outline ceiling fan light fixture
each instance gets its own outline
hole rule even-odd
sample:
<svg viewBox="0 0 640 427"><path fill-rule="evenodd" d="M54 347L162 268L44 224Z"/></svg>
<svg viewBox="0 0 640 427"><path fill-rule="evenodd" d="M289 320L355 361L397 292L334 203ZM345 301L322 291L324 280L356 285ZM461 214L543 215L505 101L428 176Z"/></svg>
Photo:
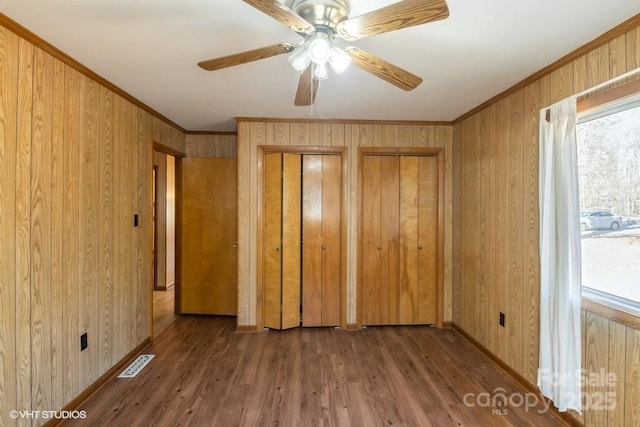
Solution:
<svg viewBox="0 0 640 427"><path fill-rule="evenodd" d="M313 73L315 79L318 80L326 80L328 77L328 70L325 62L324 64L314 64Z"/></svg>
<svg viewBox="0 0 640 427"><path fill-rule="evenodd" d="M317 65L324 64L329 60L331 52L331 42L329 36L324 32L316 32L309 46L309 56L312 62Z"/></svg>
<svg viewBox="0 0 640 427"><path fill-rule="evenodd" d="M308 50L308 45L305 43L294 50L294 51L288 58L290 65L299 73L303 73L307 68L311 62Z"/></svg>
<svg viewBox="0 0 640 427"><path fill-rule="evenodd" d="M330 51L329 63L337 75L345 71L349 66L351 62L351 57L342 49L336 46L333 46Z"/></svg>

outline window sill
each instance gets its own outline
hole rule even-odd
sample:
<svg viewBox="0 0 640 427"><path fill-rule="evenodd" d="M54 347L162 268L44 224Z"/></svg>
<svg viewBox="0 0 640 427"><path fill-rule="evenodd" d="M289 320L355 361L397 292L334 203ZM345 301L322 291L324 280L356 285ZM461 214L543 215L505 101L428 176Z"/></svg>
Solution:
<svg viewBox="0 0 640 427"><path fill-rule="evenodd" d="M640 315L624 309L618 306L613 302L607 301L593 294L588 294L582 296L582 309L604 317L632 328L640 330Z"/></svg>

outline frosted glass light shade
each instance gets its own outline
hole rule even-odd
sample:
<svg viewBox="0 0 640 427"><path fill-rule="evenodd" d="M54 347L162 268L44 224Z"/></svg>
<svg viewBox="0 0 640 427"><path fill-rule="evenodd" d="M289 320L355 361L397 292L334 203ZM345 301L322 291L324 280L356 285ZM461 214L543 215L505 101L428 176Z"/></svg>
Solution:
<svg viewBox="0 0 640 427"><path fill-rule="evenodd" d="M325 64L329 60L331 51L331 45L327 35L323 33L317 33L314 38L311 42L309 46L309 56L312 62L316 64Z"/></svg>
<svg viewBox="0 0 640 427"><path fill-rule="evenodd" d="M318 80L324 80L328 78L328 72L327 67L325 63L321 64L314 64L314 77Z"/></svg>
<svg viewBox="0 0 640 427"><path fill-rule="evenodd" d="M351 62L351 58L345 51L338 47L334 46L330 51L330 56L329 61L331 66L336 73L339 74L343 72L347 69Z"/></svg>
<svg viewBox="0 0 640 427"><path fill-rule="evenodd" d="M302 73L304 72L311 62L308 52L307 45L302 46L297 48L288 58L290 64L297 72Z"/></svg>

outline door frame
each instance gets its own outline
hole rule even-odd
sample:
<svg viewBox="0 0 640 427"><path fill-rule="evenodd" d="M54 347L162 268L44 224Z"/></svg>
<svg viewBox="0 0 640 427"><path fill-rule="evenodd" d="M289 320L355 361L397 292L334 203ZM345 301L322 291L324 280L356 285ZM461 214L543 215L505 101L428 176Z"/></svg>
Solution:
<svg viewBox="0 0 640 427"><path fill-rule="evenodd" d="M363 205L362 195L363 189L363 175L362 170L365 155L385 155L396 156L400 155L433 156L437 158L438 202L437 208L438 222L436 249L437 283L436 299L437 303L436 326L442 328L444 324L444 271L445 267L444 258L445 206L445 148L401 148L379 147L358 147L358 159L357 176L358 182L357 201L358 217L357 231L358 235L357 250L357 295L362 297L363 293L362 273L364 268L363 261ZM356 310L357 328L362 328L362 305L361 298L357 298Z"/></svg>
<svg viewBox="0 0 640 427"><path fill-rule="evenodd" d="M181 282L180 278L181 266L181 248L182 220L181 215L182 183L181 174L182 168L182 158L186 157L186 154L177 150L154 141L152 145L152 150L173 156L175 159L175 249L175 271L174 294L174 314L181 314L180 299L181 301ZM151 337L153 337L153 292L155 284L153 283L149 290L150 294L150 311ZM155 262L152 267L155 271Z"/></svg>
<svg viewBox="0 0 640 427"><path fill-rule="evenodd" d="M320 154L339 155L342 169L341 184L341 212L340 216L341 220L340 241L341 241L340 282L340 329L347 330L347 218L347 199L348 189L347 184L348 164L347 153L348 147L297 146L267 145L257 145L257 176L258 180L257 191L257 224L256 289L256 330L264 329L263 308L263 285L264 281L263 262L264 208L264 162L265 154L269 153L312 154Z"/></svg>

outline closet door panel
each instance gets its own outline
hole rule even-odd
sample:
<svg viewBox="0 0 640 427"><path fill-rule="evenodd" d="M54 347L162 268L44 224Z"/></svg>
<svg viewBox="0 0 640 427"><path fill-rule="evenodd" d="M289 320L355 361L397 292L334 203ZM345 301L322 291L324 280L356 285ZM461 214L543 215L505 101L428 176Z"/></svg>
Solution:
<svg viewBox="0 0 640 427"><path fill-rule="evenodd" d="M278 153L265 153L264 192L265 203L264 212L263 289L263 314L265 327L276 329L281 329L282 325L281 319L282 291L281 281L282 263L281 253L282 213L282 155Z"/></svg>
<svg viewBox="0 0 640 427"><path fill-rule="evenodd" d="M400 158L400 251L399 324L414 324L418 323L418 258L419 246L418 239L419 220L418 216L419 201L419 163L420 157L414 156L405 156Z"/></svg>
<svg viewBox="0 0 640 427"><path fill-rule="evenodd" d="M380 221L381 260L380 264L381 276L380 294L383 299L380 309L380 324L397 324L399 320L398 310L399 298L399 223L400 219L399 198L399 170L400 162L398 156L382 156L381 161L381 169L380 186L381 198Z"/></svg>
<svg viewBox="0 0 640 427"><path fill-rule="evenodd" d="M362 249L361 260L362 268L361 272L362 294L360 301L362 313L362 324L367 325L373 325L382 323L380 317L382 301L386 298L381 294L381 271L380 267L381 261L380 223L381 191L381 156L363 156L362 161L362 210L361 229Z"/></svg>
<svg viewBox="0 0 640 427"><path fill-rule="evenodd" d="M300 241L301 227L301 155L285 153L283 157L282 178L282 329L286 329L300 326L300 291L301 269L300 261L301 251Z"/></svg>
<svg viewBox="0 0 640 427"><path fill-rule="evenodd" d="M302 298L303 326L322 326L322 307L325 303L322 298L322 287L323 283L322 270L322 254L323 188L323 155L303 155L303 206L302 211L303 237L303 257Z"/></svg>
<svg viewBox="0 0 640 427"><path fill-rule="evenodd" d="M342 167L340 155L324 155L322 163L322 295L322 326L339 326L340 320L341 294L340 290L341 278L341 263L342 259L341 248L341 197Z"/></svg>
<svg viewBox="0 0 640 427"><path fill-rule="evenodd" d="M418 324L435 324L437 320L437 256L438 224L438 163L436 157L420 157L419 164L419 225L418 229L419 247L418 284Z"/></svg>

